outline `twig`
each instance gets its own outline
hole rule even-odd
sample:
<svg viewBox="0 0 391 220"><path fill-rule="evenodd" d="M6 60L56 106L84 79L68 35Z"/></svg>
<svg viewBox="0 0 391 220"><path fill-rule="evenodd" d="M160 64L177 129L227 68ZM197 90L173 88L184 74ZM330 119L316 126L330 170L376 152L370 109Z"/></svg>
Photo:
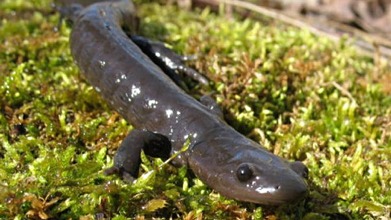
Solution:
<svg viewBox="0 0 391 220"><path fill-rule="evenodd" d="M332 85L344 95L348 97L353 103L357 103L353 96L352 96L350 92L337 83L338 82L333 81L332 84Z"/></svg>

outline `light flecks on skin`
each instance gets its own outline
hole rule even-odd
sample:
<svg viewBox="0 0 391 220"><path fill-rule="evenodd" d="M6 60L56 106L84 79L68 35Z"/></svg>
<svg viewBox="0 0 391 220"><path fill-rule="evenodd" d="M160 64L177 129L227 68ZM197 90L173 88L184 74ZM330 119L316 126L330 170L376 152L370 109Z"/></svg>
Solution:
<svg viewBox="0 0 391 220"><path fill-rule="evenodd" d="M106 64L106 62L102 60L97 61L99 62L100 68L103 68Z"/></svg>
<svg viewBox="0 0 391 220"><path fill-rule="evenodd" d="M119 74L121 75L117 78L116 78L115 82L118 84L127 79L127 78L126 74L122 73Z"/></svg>
<svg viewBox="0 0 391 220"><path fill-rule="evenodd" d="M119 84L123 81L127 79L127 78L126 74L125 74L121 72L120 72L116 74L115 75L115 79L116 77L115 82L117 84Z"/></svg>
<svg viewBox="0 0 391 220"><path fill-rule="evenodd" d="M170 128L169 135L172 136L174 131L173 127L171 125Z"/></svg>
<svg viewBox="0 0 391 220"><path fill-rule="evenodd" d="M259 187L254 190L261 194L268 194L273 193L278 190L274 187L265 187L261 186Z"/></svg>
<svg viewBox="0 0 391 220"><path fill-rule="evenodd" d="M181 114L181 112L180 111L176 111L175 123L177 124L179 121L179 117Z"/></svg>
<svg viewBox="0 0 391 220"><path fill-rule="evenodd" d="M176 66L175 62L173 62L170 58L166 57L165 58L164 56L163 61L166 65L172 69L177 69L177 64Z"/></svg>
<svg viewBox="0 0 391 220"><path fill-rule="evenodd" d="M172 69L176 69L177 68L177 64L176 66L175 62L171 61L173 60L167 57L165 57L164 56L163 61L166 65ZM154 54L155 56L160 58L161 56L162 55L158 52L155 52Z"/></svg>
<svg viewBox="0 0 391 220"><path fill-rule="evenodd" d="M131 95L130 94L126 92L125 95L126 98L129 103L132 101Z"/></svg>
<svg viewBox="0 0 391 220"><path fill-rule="evenodd" d="M101 91L102 90L98 87L96 86L94 87L97 92L100 93Z"/></svg>
<svg viewBox="0 0 391 220"><path fill-rule="evenodd" d="M166 112L167 118L171 118L171 117L173 114L173 110L171 109L167 109Z"/></svg>
<svg viewBox="0 0 391 220"><path fill-rule="evenodd" d="M176 119L175 123L178 123L179 119L179 117L181 114L181 112L180 111L176 111L174 114L174 110L170 109L168 109L164 112L166 112L166 115L168 119L172 118L174 115L175 113L175 121Z"/></svg>
<svg viewBox="0 0 391 220"><path fill-rule="evenodd" d="M257 186L255 190L255 191L260 194L271 194L277 191L278 189L278 188L270 186L266 186L266 187L262 185L258 187ZM256 179L251 182L251 185L249 184L246 185L246 187L251 188L255 188L254 186L258 183L257 182L260 178L261 177L257 176L254 178Z"/></svg>
<svg viewBox="0 0 391 220"><path fill-rule="evenodd" d="M132 85L131 90L131 98L134 98L141 93L141 91L140 87L138 87L134 85Z"/></svg>
<svg viewBox="0 0 391 220"><path fill-rule="evenodd" d="M147 106L146 107L150 109L156 109L157 107L158 101L153 99L147 101Z"/></svg>
<svg viewBox="0 0 391 220"><path fill-rule="evenodd" d="M193 138L193 139L197 137L198 135L198 133L194 133L192 134L188 134L184 135L184 140L187 140L189 138Z"/></svg>
<svg viewBox="0 0 391 220"><path fill-rule="evenodd" d="M257 188L255 189L258 193L258 189L260 189L264 186L258 187L257 186L258 180L261 178L258 176L256 176L251 183L247 183L246 186L248 188L252 188L250 189ZM231 170L231 173L233 173L233 170Z"/></svg>

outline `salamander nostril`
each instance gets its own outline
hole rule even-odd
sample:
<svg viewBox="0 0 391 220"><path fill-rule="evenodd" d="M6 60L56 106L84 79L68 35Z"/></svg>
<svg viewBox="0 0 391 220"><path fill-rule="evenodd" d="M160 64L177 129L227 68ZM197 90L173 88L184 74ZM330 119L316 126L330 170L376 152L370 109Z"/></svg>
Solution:
<svg viewBox="0 0 391 220"><path fill-rule="evenodd" d="M304 178L307 179L308 177L309 170L308 169L303 163L299 161L295 161L295 162L290 163L290 168L299 175Z"/></svg>
<svg viewBox="0 0 391 220"><path fill-rule="evenodd" d="M278 190L282 187L278 185L276 187L275 185L275 190Z"/></svg>

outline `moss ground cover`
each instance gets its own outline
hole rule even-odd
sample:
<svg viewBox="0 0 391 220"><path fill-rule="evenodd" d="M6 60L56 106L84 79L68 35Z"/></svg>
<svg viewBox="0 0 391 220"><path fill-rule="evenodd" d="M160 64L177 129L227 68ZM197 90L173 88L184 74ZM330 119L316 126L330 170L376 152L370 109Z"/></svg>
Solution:
<svg viewBox="0 0 391 220"><path fill-rule="evenodd" d="M172 218L195 219L389 219L391 210L391 86L391 70L389 62L363 56L351 47L347 38L337 42L312 35L307 31L285 26L275 21L256 22L213 14L207 10L191 12L181 10L169 5L160 6L155 3L139 3L139 12L142 24L140 34L163 41L181 54L198 54L198 59L188 63L206 75L214 82L208 89L188 81L192 96L198 97L202 94L213 92L213 96L223 108L227 121L238 130L262 144L272 152L290 160L302 160L310 170L309 182L310 193L306 199L295 204L279 207L265 207L224 198L210 189L184 168L174 168L160 160L143 157L142 175L136 184L126 184L114 176L104 176L102 170L112 165L112 159L118 145L132 127L110 108L84 80L70 57L68 38L71 29L63 25L58 33L53 31L60 17L51 9L49 0L17 1L3 0L0 6L0 219L89 219L100 218L127 219Z"/></svg>

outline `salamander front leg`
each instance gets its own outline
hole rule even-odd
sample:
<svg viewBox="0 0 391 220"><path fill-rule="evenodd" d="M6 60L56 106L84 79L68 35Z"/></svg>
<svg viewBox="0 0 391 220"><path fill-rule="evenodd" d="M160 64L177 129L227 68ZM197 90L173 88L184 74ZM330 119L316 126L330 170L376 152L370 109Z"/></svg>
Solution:
<svg viewBox="0 0 391 220"><path fill-rule="evenodd" d="M144 37L138 36L131 36L132 41L157 65L178 84L178 81L180 81L176 75L178 73L182 73L195 80L202 84L207 85L209 82L207 78L192 68L189 67L184 64L184 61L189 60L189 56L180 56L160 42L152 41Z"/></svg>
<svg viewBox="0 0 391 220"><path fill-rule="evenodd" d="M132 182L138 176L139 168L141 162L140 155L142 149L146 155L153 157L157 157L166 160L169 158L171 151L171 143L166 136L148 131L134 129L136 130L131 131L121 144L114 158L114 163L113 167L106 169L105 172L106 175L117 174L121 176L124 180L128 182Z"/></svg>

